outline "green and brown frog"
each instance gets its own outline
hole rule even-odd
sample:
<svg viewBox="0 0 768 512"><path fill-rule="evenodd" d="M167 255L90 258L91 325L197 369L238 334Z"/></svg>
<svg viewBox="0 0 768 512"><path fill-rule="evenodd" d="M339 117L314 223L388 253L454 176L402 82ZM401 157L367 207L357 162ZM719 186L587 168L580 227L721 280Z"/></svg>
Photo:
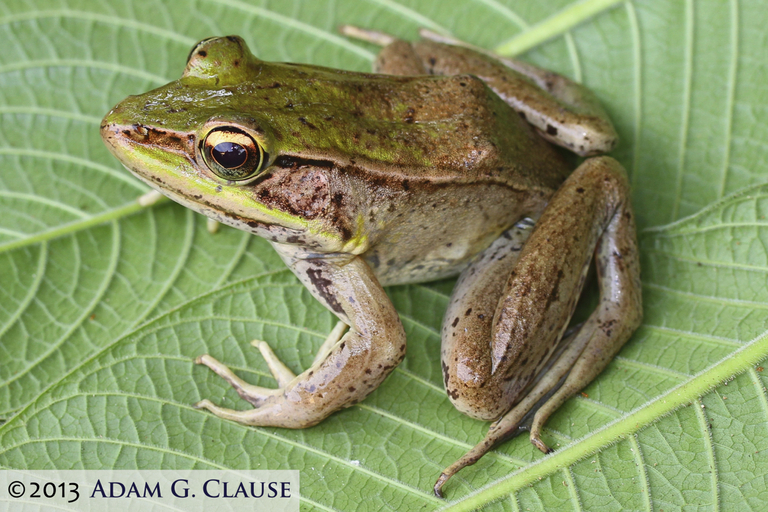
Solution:
<svg viewBox="0 0 768 512"><path fill-rule="evenodd" d="M598 375L639 325L642 315L637 244L626 171L610 157L590 157L574 169L557 144L585 157L612 150L618 137L592 93L560 75L517 61L496 58L484 52L434 35L412 44L377 32L345 27L345 33L382 44L373 75L299 64L263 62L252 55L241 38L232 36L202 40L191 51L182 78L157 89L122 101L104 117L100 133L112 153L136 176L170 198L213 219L266 238L309 291L341 321L318 350L312 366L296 376L280 362L265 342L255 342L280 386L274 390L248 384L208 354L196 359L226 379L253 408L245 411L226 410L204 399L196 406L246 425L303 428L317 424L335 411L362 401L406 356L406 340L401 322L383 287L460 275L443 321L441 358L445 388L456 409L475 418L494 421L485 439L441 475L434 489L439 496L446 479L516 432L524 417L538 405L530 427L531 441L544 452L550 451L540 438L542 424L566 400ZM574 332L565 334L594 256L601 299L592 315Z"/></svg>

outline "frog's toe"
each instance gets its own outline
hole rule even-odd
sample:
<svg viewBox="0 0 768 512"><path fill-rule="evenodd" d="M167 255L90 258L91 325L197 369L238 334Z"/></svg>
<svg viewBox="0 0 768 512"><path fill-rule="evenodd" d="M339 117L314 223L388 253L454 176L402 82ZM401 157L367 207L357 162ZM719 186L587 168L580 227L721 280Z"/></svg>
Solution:
<svg viewBox="0 0 768 512"><path fill-rule="evenodd" d="M554 450L547 445L543 442L538 434L531 433L530 439L532 444L541 451L546 454L552 453Z"/></svg>
<svg viewBox="0 0 768 512"><path fill-rule="evenodd" d="M205 354L195 359L195 364L203 364L212 370L220 376L232 386L242 398L246 400L256 407L263 405L266 400L282 391L271 389L253 385L246 382L241 379L236 375L225 365L209 355ZM205 408L215 412L208 406L217 407L207 400L203 400L197 404L198 408Z"/></svg>
<svg viewBox="0 0 768 512"><path fill-rule="evenodd" d="M217 416L221 418L238 422L244 424L259 426L261 424L255 419L258 418L257 412L261 410L259 408L243 411L234 410L217 406L205 398L194 405L195 409L205 409Z"/></svg>
<svg viewBox="0 0 768 512"><path fill-rule="evenodd" d="M351 25L340 25L338 28L339 32L345 36L361 40L384 47L390 44L397 39L392 36L384 32L366 29Z"/></svg>
<svg viewBox="0 0 768 512"><path fill-rule="evenodd" d="M297 377L276 355L271 348L266 342L258 340L254 340L250 343L255 347L259 349L272 374L277 381L280 388L284 388Z"/></svg>

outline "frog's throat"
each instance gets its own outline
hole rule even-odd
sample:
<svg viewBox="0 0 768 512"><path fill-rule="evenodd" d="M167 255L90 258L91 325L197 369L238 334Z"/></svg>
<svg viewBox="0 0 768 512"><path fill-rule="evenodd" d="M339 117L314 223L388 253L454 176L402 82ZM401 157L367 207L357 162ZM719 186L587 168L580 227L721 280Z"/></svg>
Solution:
<svg viewBox="0 0 768 512"><path fill-rule="evenodd" d="M297 237L303 238L307 233L333 239L329 234L321 232L313 223L278 210L270 209L259 203L251 201L249 205L240 212L236 212L231 209L225 209L214 203L203 200L204 194L196 194L186 189L179 191L165 183L161 184L129 167L124 166L142 181L151 187L179 204L219 222L254 234L276 242L284 242ZM201 197L201 199L192 198L193 196Z"/></svg>

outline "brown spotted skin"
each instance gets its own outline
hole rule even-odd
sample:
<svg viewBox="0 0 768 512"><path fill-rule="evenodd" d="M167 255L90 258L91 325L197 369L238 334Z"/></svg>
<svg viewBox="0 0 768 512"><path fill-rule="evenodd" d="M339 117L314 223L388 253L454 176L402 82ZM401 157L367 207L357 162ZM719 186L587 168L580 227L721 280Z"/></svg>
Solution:
<svg viewBox="0 0 768 512"><path fill-rule="evenodd" d="M531 441L545 451L539 429L556 407L598 374L640 323L641 303L634 223L625 172L615 160L605 157L587 159L575 172L557 144L584 156L612 148L617 138L611 124L590 92L562 77L520 62L493 59L470 49L427 41L412 43L395 41L380 52L373 75L298 64L264 62L251 55L242 39L233 36L203 40L192 51L182 78L150 92L125 99L106 116L100 129L109 149L135 175L174 200L219 221L268 239L311 294L350 328L344 335L334 329L310 368L296 376L279 364L263 343L257 344L279 383L278 390L250 386L208 354L197 359L227 380L255 408L245 411L223 409L204 399L197 405L225 418L251 425L302 428L316 424L335 411L362 401L405 356L405 336L399 317L381 286L430 280L462 273L443 321L442 367L447 394L459 410L476 418L496 421L481 444L444 472L435 489L436 493L450 476L517 430L521 418L564 378L564 384L535 414ZM250 137L263 156L262 165L239 181L226 181L206 159L206 138L214 130ZM596 255L602 302L577 334L561 341L579 295L592 254Z"/></svg>

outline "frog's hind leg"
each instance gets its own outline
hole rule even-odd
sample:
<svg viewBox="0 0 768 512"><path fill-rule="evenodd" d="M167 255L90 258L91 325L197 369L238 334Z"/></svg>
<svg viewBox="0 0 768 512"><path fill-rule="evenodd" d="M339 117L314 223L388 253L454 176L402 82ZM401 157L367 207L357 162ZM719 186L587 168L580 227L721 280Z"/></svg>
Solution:
<svg viewBox="0 0 768 512"><path fill-rule="evenodd" d="M506 102L539 131L540 135L551 142L567 148L582 156L591 155L611 151L619 139L607 115L594 94L584 86L554 72L542 69L525 62L501 57L489 51L469 45L450 37L423 30L421 34L424 40L413 43L414 50L421 58L429 74L444 75L472 74L478 76Z"/></svg>
<svg viewBox="0 0 768 512"><path fill-rule="evenodd" d="M554 391L535 413L531 430L531 442L545 453L550 451L540 437L541 427L558 407L602 371L640 323L642 316L638 258L633 217L626 174L619 163L607 156L587 160L570 176L549 203L509 275L493 318L491 342L463 339L461 309L452 303L453 317L446 317L444 324L457 339L443 337L443 364L447 390L457 408L477 417L484 417L484 410L497 418L483 441L443 472L435 486L435 493L439 495L445 482L460 469L475 462L497 444L516 434L522 421L545 396ZM558 355L559 341L569 321L582 288L593 252L596 259L600 296L599 306ZM513 405L500 413L491 400L506 393L501 403ZM477 345L474 351L466 351L466 342ZM473 415L472 407L482 409Z"/></svg>
<svg viewBox="0 0 768 512"><path fill-rule="evenodd" d="M604 153L614 148L619 138L609 118L594 94L587 88L561 75L518 60L504 58L451 37L422 29L420 33L423 39L412 43L400 40L386 33L344 25L338 28L342 34L383 46L374 64L374 72L398 75L452 75L471 74L480 78L500 97L537 129L541 136L553 143L565 147L582 156Z"/></svg>
<svg viewBox="0 0 768 512"><path fill-rule="evenodd" d="M348 25L342 25L339 29L344 35L376 44L383 47L377 56L373 66L373 72L394 75L425 75L427 71L420 56L416 53L411 42L398 39L386 33L356 27Z"/></svg>
<svg viewBox="0 0 768 512"><path fill-rule="evenodd" d="M342 25L338 27L339 32L345 36L364 41L384 47L396 41L398 39L393 36L384 32L368 29L366 29L351 25Z"/></svg>

